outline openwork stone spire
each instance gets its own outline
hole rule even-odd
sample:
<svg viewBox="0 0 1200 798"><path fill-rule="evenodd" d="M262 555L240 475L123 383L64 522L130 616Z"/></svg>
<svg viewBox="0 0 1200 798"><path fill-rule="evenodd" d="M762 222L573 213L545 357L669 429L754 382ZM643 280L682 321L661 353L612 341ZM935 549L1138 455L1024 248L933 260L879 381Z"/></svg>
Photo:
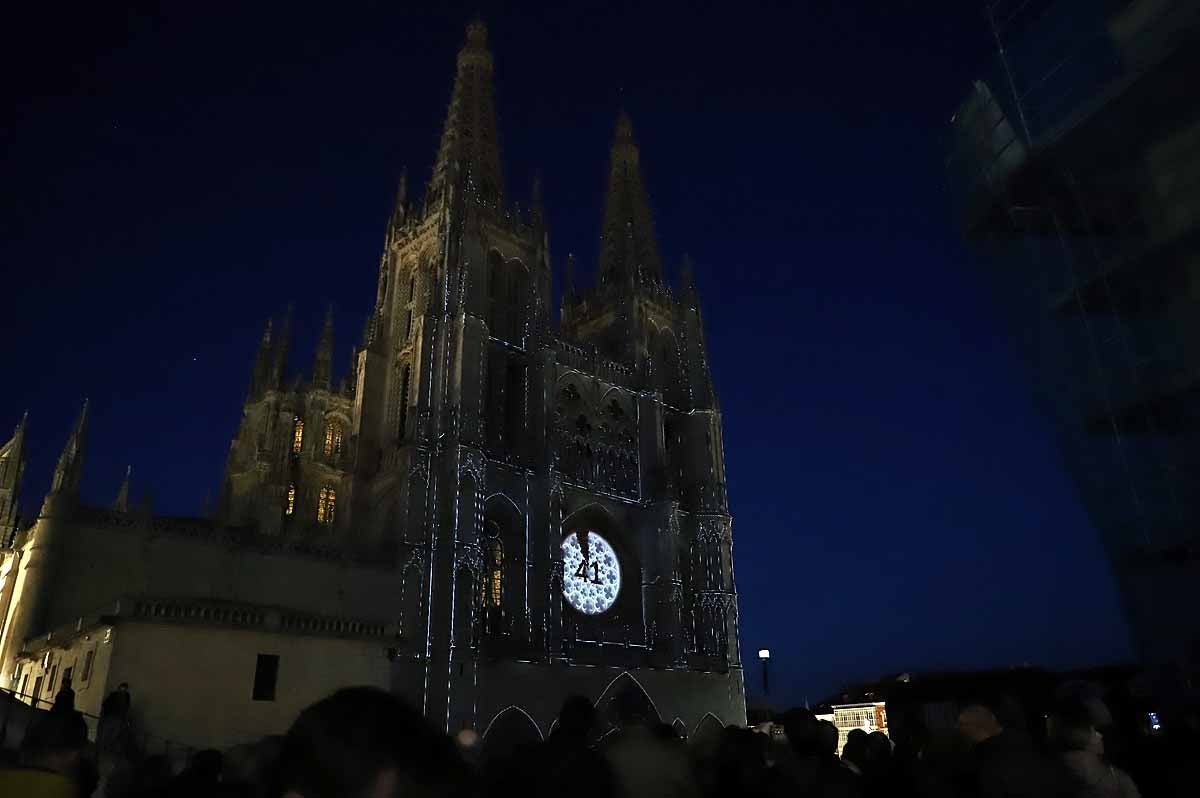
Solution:
<svg viewBox="0 0 1200 798"><path fill-rule="evenodd" d="M466 188L490 204L501 204L504 194L501 172L493 87L493 58L487 47L487 29L481 21L476 21L467 26L465 44L458 54L456 77L427 198L427 208L443 196L453 179L456 166L467 179Z"/></svg>
<svg viewBox="0 0 1200 798"><path fill-rule="evenodd" d="M82 471L83 452L88 418L88 402L85 398L82 408L66 444L58 460L49 493L74 495L77 491Z"/></svg>
<svg viewBox="0 0 1200 798"><path fill-rule="evenodd" d="M128 512L129 508L129 498L132 468L130 464L126 470L124 478L120 486L112 507L113 511L124 512Z"/></svg>
<svg viewBox="0 0 1200 798"><path fill-rule="evenodd" d="M315 355L312 380L314 387L328 390L331 383L333 344L333 309L331 305L327 310L322 332Z"/></svg>
<svg viewBox="0 0 1200 798"><path fill-rule="evenodd" d="M598 277L601 287L662 282L662 266L652 216L640 169L639 152L633 137L632 122L623 111L618 120L610 158L610 169L600 246Z"/></svg>
<svg viewBox="0 0 1200 798"><path fill-rule="evenodd" d="M0 547L10 546L16 531L18 519L18 496L20 491L25 462L23 446L28 414L25 413L15 429L12 438L0 447Z"/></svg>

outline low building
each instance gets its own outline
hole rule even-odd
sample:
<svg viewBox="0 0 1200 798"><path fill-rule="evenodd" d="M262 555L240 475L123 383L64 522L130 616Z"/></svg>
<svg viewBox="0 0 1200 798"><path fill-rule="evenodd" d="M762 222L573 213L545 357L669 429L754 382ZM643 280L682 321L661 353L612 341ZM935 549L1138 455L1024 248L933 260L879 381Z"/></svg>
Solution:
<svg viewBox="0 0 1200 798"><path fill-rule="evenodd" d="M852 730L859 729L869 734L878 731L888 734L886 701L869 701L859 703L835 704L829 707L832 711L814 713L817 719L831 722L837 727L839 734L837 754L841 754L847 741L848 736Z"/></svg>

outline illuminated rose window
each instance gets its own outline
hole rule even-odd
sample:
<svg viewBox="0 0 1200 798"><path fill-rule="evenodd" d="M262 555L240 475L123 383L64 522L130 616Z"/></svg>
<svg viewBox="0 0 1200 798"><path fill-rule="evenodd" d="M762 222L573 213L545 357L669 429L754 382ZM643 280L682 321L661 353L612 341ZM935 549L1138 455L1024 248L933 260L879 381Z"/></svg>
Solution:
<svg viewBox="0 0 1200 798"><path fill-rule="evenodd" d="M592 616L603 613L612 607L619 593L621 581L621 569L616 553L604 538L593 532L573 533L562 542L563 574L563 595L575 610Z"/></svg>

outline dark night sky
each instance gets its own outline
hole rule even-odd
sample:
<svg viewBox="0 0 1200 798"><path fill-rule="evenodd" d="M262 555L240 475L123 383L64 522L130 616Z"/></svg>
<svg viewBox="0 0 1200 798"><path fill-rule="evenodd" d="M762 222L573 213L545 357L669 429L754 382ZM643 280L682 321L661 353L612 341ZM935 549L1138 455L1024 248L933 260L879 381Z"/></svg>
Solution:
<svg viewBox="0 0 1200 798"><path fill-rule="evenodd" d="M992 53L983 15L975 2L886 3L814 0L787 9L747 2L686 9L654 3L563 3L545 11L478 4L420 12L403 3L235 3L55 6L8 21L1 65L13 99L0 105L0 259L4 302L0 426L31 410L25 509L35 510L82 397L92 398L84 491L86 499L109 503L129 462L136 496L149 492L158 511L191 515L217 487L264 319L297 302L299 362L307 367L327 302L337 307L339 364L344 366L373 298L383 232L401 166L422 184L429 173L465 22L482 6L496 60L501 136L510 195L525 199L534 169L543 169L555 267L572 251L589 270L595 256L609 139L622 103L633 118L664 254L673 271L685 252L694 257L724 420L744 654L772 647L779 701L816 699L847 682L902 670L1035 663L1058 667L1124 660L1131 654L1108 567L1061 463L981 275L960 241L942 185L948 118Z"/></svg>

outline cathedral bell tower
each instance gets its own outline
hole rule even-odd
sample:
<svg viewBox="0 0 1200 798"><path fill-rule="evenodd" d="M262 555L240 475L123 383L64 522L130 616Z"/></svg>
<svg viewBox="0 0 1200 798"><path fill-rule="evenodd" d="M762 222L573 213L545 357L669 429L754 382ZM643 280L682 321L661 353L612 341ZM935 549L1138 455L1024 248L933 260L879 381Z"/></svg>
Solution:
<svg viewBox="0 0 1200 798"><path fill-rule="evenodd" d="M371 311L344 386L333 388L331 326L327 324L309 382L286 374L287 341L268 327L255 360L249 395L227 468L225 513L232 523L254 523L303 544L366 560L393 573L400 599L387 607L399 632L388 648L393 688L444 730L489 729L500 715L551 718L568 694L589 694L603 704L619 692L643 690L631 674L653 681L660 707L693 723L709 712L732 723L744 718L730 534L718 411L706 360L699 304L690 277L677 292L665 280L631 121L621 115L611 153L596 286L582 293L574 285L571 259L559 331L550 320L551 259L540 177L531 178L528 208L512 202L503 177L487 29L475 21L466 30L432 173L421 198L413 197L404 172L387 222ZM342 424L341 448L332 460L322 447L331 418ZM321 526L321 488L336 488L336 520Z"/></svg>

